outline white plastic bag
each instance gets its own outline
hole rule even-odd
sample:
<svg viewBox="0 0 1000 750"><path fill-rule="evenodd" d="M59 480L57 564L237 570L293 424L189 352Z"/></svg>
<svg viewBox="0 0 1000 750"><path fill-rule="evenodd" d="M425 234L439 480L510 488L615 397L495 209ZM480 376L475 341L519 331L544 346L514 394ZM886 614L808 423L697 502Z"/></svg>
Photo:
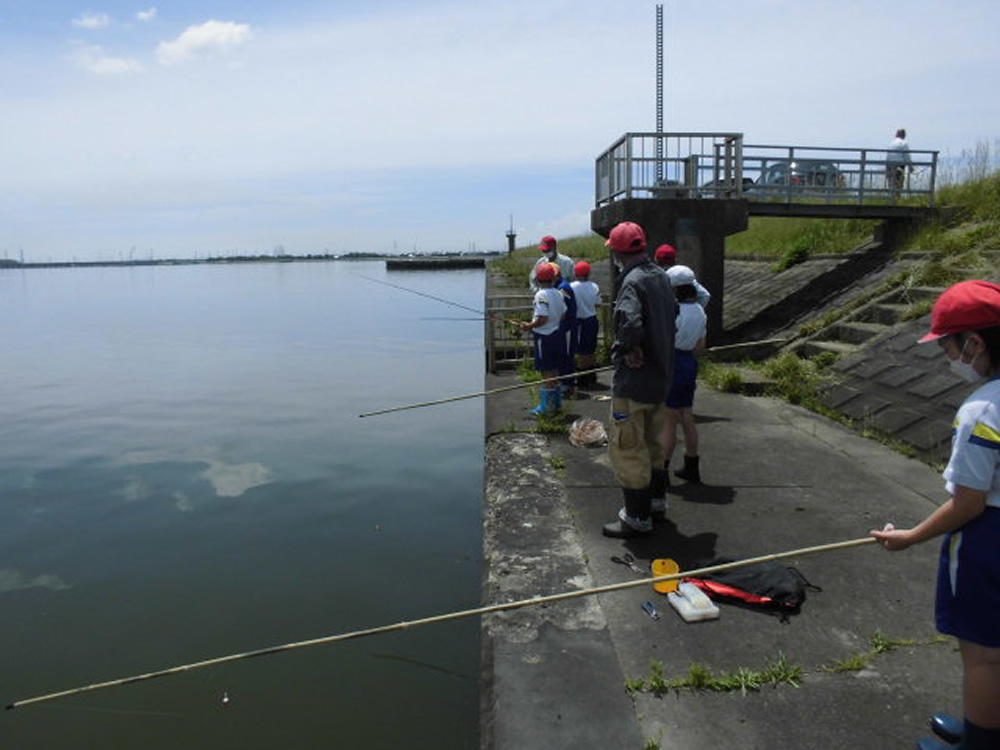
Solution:
<svg viewBox="0 0 1000 750"><path fill-rule="evenodd" d="M604 426L600 421L594 419L581 417L575 420L570 428L569 435L569 440L572 445L579 447L599 446L607 443L608 436Z"/></svg>

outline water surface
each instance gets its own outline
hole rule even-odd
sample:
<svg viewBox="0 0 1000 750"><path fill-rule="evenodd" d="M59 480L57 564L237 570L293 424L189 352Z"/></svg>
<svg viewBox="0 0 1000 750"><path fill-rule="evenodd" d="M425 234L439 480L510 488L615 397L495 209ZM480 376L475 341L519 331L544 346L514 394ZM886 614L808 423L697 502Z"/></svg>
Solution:
<svg viewBox="0 0 1000 750"><path fill-rule="evenodd" d="M480 605L482 406L478 399L360 420L366 411L482 389L482 326L440 318L470 314L363 278L382 279L478 309L484 299L481 271L386 273L379 262L344 262L0 271L3 348L0 360L0 703L242 651L423 617ZM478 620L468 620L280 654L53 701L0 714L0 742L4 747L41 748L467 748L478 744Z"/></svg>

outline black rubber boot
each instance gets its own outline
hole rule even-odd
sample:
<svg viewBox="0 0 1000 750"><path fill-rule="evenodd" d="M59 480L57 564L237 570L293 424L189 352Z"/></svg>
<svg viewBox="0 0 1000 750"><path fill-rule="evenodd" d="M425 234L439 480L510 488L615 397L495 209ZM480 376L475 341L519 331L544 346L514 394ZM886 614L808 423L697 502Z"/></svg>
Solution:
<svg viewBox="0 0 1000 750"><path fill-rule="evenodd" d="M972 723L966 717L963 727L963 733L961 745L955 746L963 750L998 750L1000 747L1000 729L993 729L982 727Z"/></svg>
<svg viewBox="0 0 1000 750"><path fill-rule="evenodd" d="M667 487L669 487L669 476L666 469L653 469L651 476L650 494L651 496L651 516L654 522L665 521L665 514L667 505L665 496Z"/></svg>
<svg viewBox="0 0 1000 750"><path fill-rule="evenodd" d="M683 469L675 470L674 474L679 478L683 479L690 483L701 483L699 465L699 456L692 456L684 455L684 464Z"/></svg>
<svg viewBox="0 0 1000 750"><path fill-rule="evenodd" d="M964 746L955 745L943 742L938 739L930 737L925 737L918 740L915 744L916 750L963 750Z"/></svg>
<svg viewBox="0 0 1000 750"><path fill-rule="evenodd" d="M633 489L623 488L624 506L619 512L619 519L604 526L602 532L604 536L615 538L632 538L649 536L652 532L651 505L651 491L649 487L641 489Z"/></svg>

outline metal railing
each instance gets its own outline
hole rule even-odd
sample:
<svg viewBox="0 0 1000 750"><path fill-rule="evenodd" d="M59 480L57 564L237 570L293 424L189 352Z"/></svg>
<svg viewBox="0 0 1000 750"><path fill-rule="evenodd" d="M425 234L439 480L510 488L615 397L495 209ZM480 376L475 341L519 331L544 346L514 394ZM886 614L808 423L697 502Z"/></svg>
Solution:
<svg viewBox="0 0 1000 750"><path fill-rule="evenodd" d="M702 133L626 133L596 159L596 205L600 206L619 199L636 197L647 198L689 197L692 192L696 192L701 180L714 182L720 189L738 187L742 181L741 167L742 135L735 133L722 134Z"/></svg>
<svg viewBox="0 0 1000 750"><path fill-rule="evenodd" d="M522 360L533 358L533 340L530 332L522 332L507 321L519 319L530 320L532 313L533 294L527 293L496 295L487 298L486 343L486 366L488 372L496 373L503 369L517 367ZM606 350L610 348L610 323L611 305L605 300L598 304L597 312L600 323L599 338Z"/></svg>
<svg viewBox="0 0 1000 750"><path fill-rule="evenodd" d="M816 202L846 204L893 204L907 197L933 207L938 163L938 151L907 151L908 163L894 162L900 153L885 149L860 149L744 144L742 133L629 133L621 137L596 159L596 207L626 198L743 198L754 201Z"/></svg>

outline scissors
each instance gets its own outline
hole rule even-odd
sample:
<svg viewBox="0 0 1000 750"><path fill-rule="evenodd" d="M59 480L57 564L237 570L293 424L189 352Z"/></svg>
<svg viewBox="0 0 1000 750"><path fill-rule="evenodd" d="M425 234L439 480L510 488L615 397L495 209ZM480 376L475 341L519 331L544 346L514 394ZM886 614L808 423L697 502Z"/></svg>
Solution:
<svg viewBox="0 0 1000 750"><path fill-rule="evenodd" d="M625 566L634 572L641 574L646 574L643 569L636 565L636 561L634 557L631 553L626 553L622 556L611 556L611 561Z"/></svg>

